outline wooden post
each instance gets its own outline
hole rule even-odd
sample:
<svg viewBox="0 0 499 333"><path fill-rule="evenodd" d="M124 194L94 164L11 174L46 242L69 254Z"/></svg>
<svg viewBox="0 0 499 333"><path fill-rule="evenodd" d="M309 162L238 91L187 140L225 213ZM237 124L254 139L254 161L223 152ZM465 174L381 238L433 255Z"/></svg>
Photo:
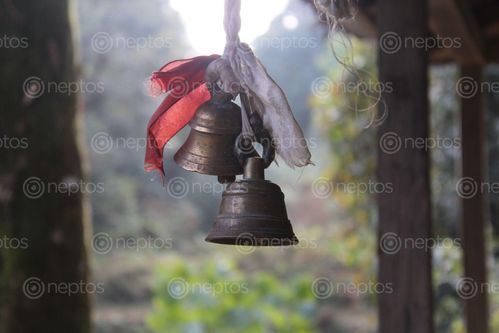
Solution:
<svg viewBox="0 0 499 333"><path fill-rule="evenodd" d="M410 42L416 38L426 38L428 31L428 5L426 1L416 0L379 0L378 5L378 22L380 38L379 65L379 81L393 87L393 92L384 91L383 96L387 108L388 116L379 129L380 149L378 149L378 182L392 184L393 192L378 195L380 241L387 235L396 235L400 241L398 251L386 251L381 243L379 254L379 282L392 285L393 293L378 294L379 333L433 333L432 304L433 297L431 278L431 251L424 247L413 247L409 245L431 240L431 226L429 166L429 151L425 149L406 145L405 138L424 140L429 135L427 87L428 55L424 49ZM392 149L394 141L399 147L396 151L383 149L388 144ZM387 134L396 139L390 143L382 141L387 138Z"/></svg>
<svg viewBox="0 0 499 333"><path fill-rule="evenodd" d="M462 210L462 230L464 265L464 273L471 283L470 288L478 288L472 291L471 297L465 297L466 328L468 333L488 333L488 313L486 280L485 231L485 204L487 188L480 185L484 182L485 167L484 128L484 119L483 100L480 85L482 81L482 65L467 65L461 67L461 84L467 81L471 88L457 86L458 90L462 89L467 92L461 100L462 158L462 179L468 179L474 182L475 187L470 189L463 189ZM477 83L474 87L472 82Z"/></svg>

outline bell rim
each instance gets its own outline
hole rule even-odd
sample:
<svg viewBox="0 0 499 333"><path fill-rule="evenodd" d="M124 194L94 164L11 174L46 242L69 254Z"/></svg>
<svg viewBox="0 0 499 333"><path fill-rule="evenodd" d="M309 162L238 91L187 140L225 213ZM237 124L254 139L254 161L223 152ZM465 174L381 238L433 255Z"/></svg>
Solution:
<svg viewBox="0 0 499 333"><path fill-rule="evenodd" d="M281 237L255 237L253 238L255 242L251 244L244 244L237 241L241 239L240 236L236 237L232 236L218 236L209 234L205 239L206 242L211 243L223 245L237 246L272 247L287 246L291 246L299 244L299 240L296 235Z"/></svg>
<svg viewBox="0 0 499 333"><path fill-rule="evenodd" d="M231 245L237 245L244 246L243 242L249 241L251 246L287 246L300 243L294 232L291 222L286 218L273 218L269 216L245 216L245 218L228 216L218 216L210 231L206 237L205 241L213 243ZM268 224L263 227L262 222ZM254 225L250 222L255 222L258 224Z"/></svg>

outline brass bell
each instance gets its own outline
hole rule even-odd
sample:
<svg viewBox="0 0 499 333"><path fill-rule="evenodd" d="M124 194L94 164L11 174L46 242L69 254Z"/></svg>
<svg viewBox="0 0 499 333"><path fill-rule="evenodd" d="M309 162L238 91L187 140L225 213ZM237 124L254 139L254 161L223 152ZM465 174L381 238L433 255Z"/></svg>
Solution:
<svg viewBox="0 0 499 333"><path fill-rule="evenodd" d="M229 184L223 194L219 212L211 231L205 240L214 243L234 245L272 246L291 245L298 243L287 215L283 194L279 186L264 179L264 160L259 157L249 157L245 165L243 179Z"/></svg>
<svg viewBox="0 0 499 333"><path fill-rule="evenodd" d="M241 112L239 106L229 100L233 97L228 94L213 94L212 99L201 105L196 112L194 117L189 124L192 129L183 145L174 156L175 162L183 169L209 175L218 175L220 179L236 180L233 176L244 173L235 153L235 143L242 129Z"/></svg>

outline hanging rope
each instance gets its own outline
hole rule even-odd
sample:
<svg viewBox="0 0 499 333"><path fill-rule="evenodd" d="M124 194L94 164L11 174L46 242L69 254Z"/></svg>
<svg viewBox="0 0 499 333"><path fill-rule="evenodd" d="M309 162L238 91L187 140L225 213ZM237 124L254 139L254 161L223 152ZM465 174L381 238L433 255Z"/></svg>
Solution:
<svg viewBox="0 0 499 333"><path fill-rule="evenodd" d="M332 53L337 62L343 67L344 71L343 75L350 75L359 82L363 82L362 76L366 77L371 81L377 81L373 75L361 69L356 68L353 62L352 43L345 30L342 23L348 20L353 20L358 11L358 4L359 0L312 0L317 11L319 20L326 24L328 28L328 36ZM347 106L353 109L357 116L363 116L367 119L367 123L364 128L376 127L382 124L388 115L388 110L385 102L382 97L382 93L378 91L369 91L360 92L354 98L353 105ZM362 108L358 106L359 98L364 98L367 102L367 106Z"/></svg>

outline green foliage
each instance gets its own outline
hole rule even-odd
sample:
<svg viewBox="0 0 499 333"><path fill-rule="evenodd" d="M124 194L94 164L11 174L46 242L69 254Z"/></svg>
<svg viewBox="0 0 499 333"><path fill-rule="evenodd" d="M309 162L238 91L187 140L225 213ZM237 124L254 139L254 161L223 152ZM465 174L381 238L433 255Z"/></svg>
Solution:
<svg viewBox="0 0 499 333"><path fill-rule="evenodd" d="M433 278L435 289L435 324L437 332L447 332L458 333L463 331L457 329L463 325L462 312L462 301L459 297L456 291L458 281L463 275L462 259L461 252L459 247L443 246L437 246L432 252L434 264ZM449 241L443 244L450 244Z"/></svg>
<svg viewBox="0 0 499 333"><path fill-rule="evenodd" d="M336 67L329 71L325 86L330 88L328 94L319 94L313 97L311 102L316 114L316 123L326 132L331 144L331 182L339 185L347 183L365 184L374 181L376 149L376 131L372 127L377 116L377 106L373 97L373 91L363 89L363 85L368 84L372 86L375 82L375 57L369 45L353 39L352 44L355 61L352 65L353 71L348 71L341 67ZM353 193L346 191L336 191L334 198L345 209L347 214L359 223L373 222L375 216L374 205L374 197L366 193ZM331 57L330 51L327 56Z"/></svg>
<svg viewBox="0 0 499 333"><path fill-rule="evenodd" d="M313 328L313 315L316 308L311 288L311 279L296 277L289 281L282 281L270 274L261 272L253 275L244 274L231 264L216 262L212 262L197 269L179 261L158 269L153 312L148 320L148 326L156 332L186 333L190 332L209 333L227 333L231 332L246 333L272 332L279 333L295 332L300 333L316 332Z"/></svg>
<svg viewBox="0 0 499 333"><path fill-rule="evenodd" d="M456 66L436 66L431 68L430 75L430 85L429 94L431 106L431 128L430 137L436 140L446 139L446 143L430 150L431 156L432 202L434 233L438 235L443 235L455 237L459 234L459 226L456 222L459 218L460 211L454 208L460 204L455 187L459 177L460 151L461 143L459 125L459 101L455 93L455 83L458 79Z"/></svg>
<svg viewBox="0 0 499 333"><path fill-rule="evenodd" d="M91 196L94 228L98 231L110 231L119 226L121 233L142 233L141 226L153 218L145 206L145 199L149 197L164 201L167 196L159 181L154 183L149 180L155 175L144 173L143 164L145 149L147 123L161 98L155 100L146 94L145 83L149 75L167 62L182 57L187 49L180 19L177 13L169 8L168 1L154 0L121 1L116 0L102 1L90 0L78 2L80 25L80 35L83 81L103 84L103 93L84 93L87 147L93 147L92 138L98 133L106 133L111 149L106 153L99 153L89 148L91 182L104 184L105 192ZM96 39L99 35L106 43L107 49L96 52Z"/></svg>
<svg viewBox="0 0 499 333"><path fill-rule="evenodd" d="M360 190L362 185L375 183L376 143L376 131L373 125L378 116L376 103L372 95L377 93L368 87L375 88L376 81L375 56L370 45L353 39L352 44L355 59L349 72L340 66L334 67L329 66L323 70L328 76L323 79L330 91L312 96L311 103L315 113L315 122L329 140L331 147L329 180L334 187L333 196L334 201L339 204L343 213L342 219L349 222L336 230L337 241L331 243L331 250L335 258L350 269L356 269L359 280L374 279L374 250L376 246L376 231L375 227L376 213L375 196L367 191ZM357 185L359 190L355 192L343 190L349 184ZM331 57L330 50L326 56Z"/></svg>

